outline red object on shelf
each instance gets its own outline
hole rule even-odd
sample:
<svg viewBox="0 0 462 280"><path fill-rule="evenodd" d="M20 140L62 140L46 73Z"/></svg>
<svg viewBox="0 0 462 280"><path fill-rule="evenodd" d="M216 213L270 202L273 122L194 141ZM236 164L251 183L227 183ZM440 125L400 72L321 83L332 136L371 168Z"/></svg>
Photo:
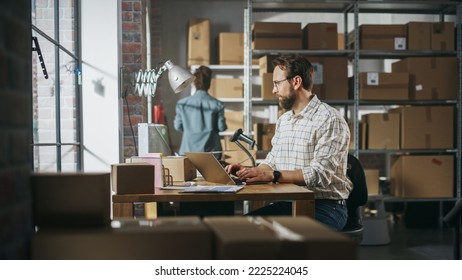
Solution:
<svg viewBox="0 0 462 280"><path fill-rule="evenodd" d="M165 119L164 115L163 106L161 105L153 105L152 114L152 122L155 124L165 124Z"/></svg>

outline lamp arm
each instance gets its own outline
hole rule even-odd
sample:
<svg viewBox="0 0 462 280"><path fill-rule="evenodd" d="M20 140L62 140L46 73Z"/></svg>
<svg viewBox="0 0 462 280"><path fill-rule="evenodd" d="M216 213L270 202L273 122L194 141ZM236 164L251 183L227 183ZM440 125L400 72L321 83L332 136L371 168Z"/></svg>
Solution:
<svg viewBox="0 0 462 280"><path fill-rule="evenodd" d="M136 83L135 85L135 89L140 95L150 95L153 99L156 94L157 82L160 77L167 68L164 63L160 68L156 69L146 70L140 70L136 73L135 78Z"/></svg>
<svg viewBox="0 0 462 280"><path fill-rule="evenodd" d="M255 159L253 157L250 153L239 141L235 141L234 143L246 153L246 154L252 162L252 166L255 167L256 165Z"/></svg>
<svg viewBox="0 0 462 280"><path fill-rule="evenodd" d="M152 87L151 92L150 94L152 98L154 98L156 94L157 82L158 80L161 76L166 69L167 71L167 68L164 63L159 69L155 70L154 69L154 74L152 83Z"/></svg>

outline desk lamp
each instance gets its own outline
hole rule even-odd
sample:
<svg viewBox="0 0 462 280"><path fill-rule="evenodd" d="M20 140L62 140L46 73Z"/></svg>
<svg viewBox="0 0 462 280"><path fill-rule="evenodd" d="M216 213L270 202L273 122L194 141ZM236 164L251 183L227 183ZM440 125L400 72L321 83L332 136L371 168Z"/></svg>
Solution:
<svg viewBox="0 0 462 280"><path fill-rule="evenodd" d="M252 162L252 166L255 167L256 165L254 157L250 154L250 152L238 141L243 141L249 145L250 149L253 149L255 145L255 140L249 137L244 134L243 133L242 129L238 129L238 131L237 129L231 138L230 137L230 142L234 142L238 147L244 151L251 161Z"/></svg>
<svg viewBox="0 0 462 280"><path fill-rule="evenodd" d="M155 97L157 85L158 80L165 70L169 70L168 77L170 86L175 93L178 93L182 91L194 81L195 77L189 72L181 67L178 66L171 62L171 60L167 60L163 65L155 69L145 70L140 70L136 73L135 80L136 80L135 87L135 91L139 93L140 97L142 95L148 96Z"/></svg>
<svg viewBox="0 0 462 280"><path fill-rule="evenodd" d="M158 80L165 71L168 70L168 78L170 86L175 93L179 93L185 89L195 80L195 76L188 71L179 66L176 65L169 60L168 59L165 63L155 69L143 70L139 70L135 75L135 91L141 96L145 95L148 99L155 97ZM151 152L162 152L165 154L172 154L167 140L168 138L167 126L159 124L151 125L152 121L151 114L152 107L148 105L148 124L144 123L138 124L138 139L140 143L140 155ZM162 141L156 141L161 146L152 148L151 138L158 138L160 137ZM149 126L154 126L153 132L155 136L149 135ZM151 151L152 149L156 149L156 151Z"/></svg>

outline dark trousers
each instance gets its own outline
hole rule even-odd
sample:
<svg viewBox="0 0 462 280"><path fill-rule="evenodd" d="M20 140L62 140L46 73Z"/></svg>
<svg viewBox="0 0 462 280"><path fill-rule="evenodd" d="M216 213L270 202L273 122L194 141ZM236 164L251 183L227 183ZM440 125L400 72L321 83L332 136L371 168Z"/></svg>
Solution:
<svg viewBox="0 0 462 280"><path fill-rule="evenodd" d="M315 200L315 219L320 222L336 230L342 230L346 223L348 214L347 213L347 208L345 203L341 204L335 200L326 200ZM285 201L279 201L250 212L246 215L253 216L269 216L292 215L292 203Z"/></svg>

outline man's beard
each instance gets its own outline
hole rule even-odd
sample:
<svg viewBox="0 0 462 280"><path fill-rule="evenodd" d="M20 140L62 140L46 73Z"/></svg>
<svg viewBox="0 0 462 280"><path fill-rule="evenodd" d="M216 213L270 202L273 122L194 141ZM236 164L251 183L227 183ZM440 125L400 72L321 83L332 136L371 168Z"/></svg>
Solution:
<svg viewBox="0 0 462 280"><path fill-rule="evenodd" d="M290 92L288 97L284 97L279 103L282 108L286 110L292 109L293 106L295 102L296 98L295 90L292 88L291 87Z"/></svg>

